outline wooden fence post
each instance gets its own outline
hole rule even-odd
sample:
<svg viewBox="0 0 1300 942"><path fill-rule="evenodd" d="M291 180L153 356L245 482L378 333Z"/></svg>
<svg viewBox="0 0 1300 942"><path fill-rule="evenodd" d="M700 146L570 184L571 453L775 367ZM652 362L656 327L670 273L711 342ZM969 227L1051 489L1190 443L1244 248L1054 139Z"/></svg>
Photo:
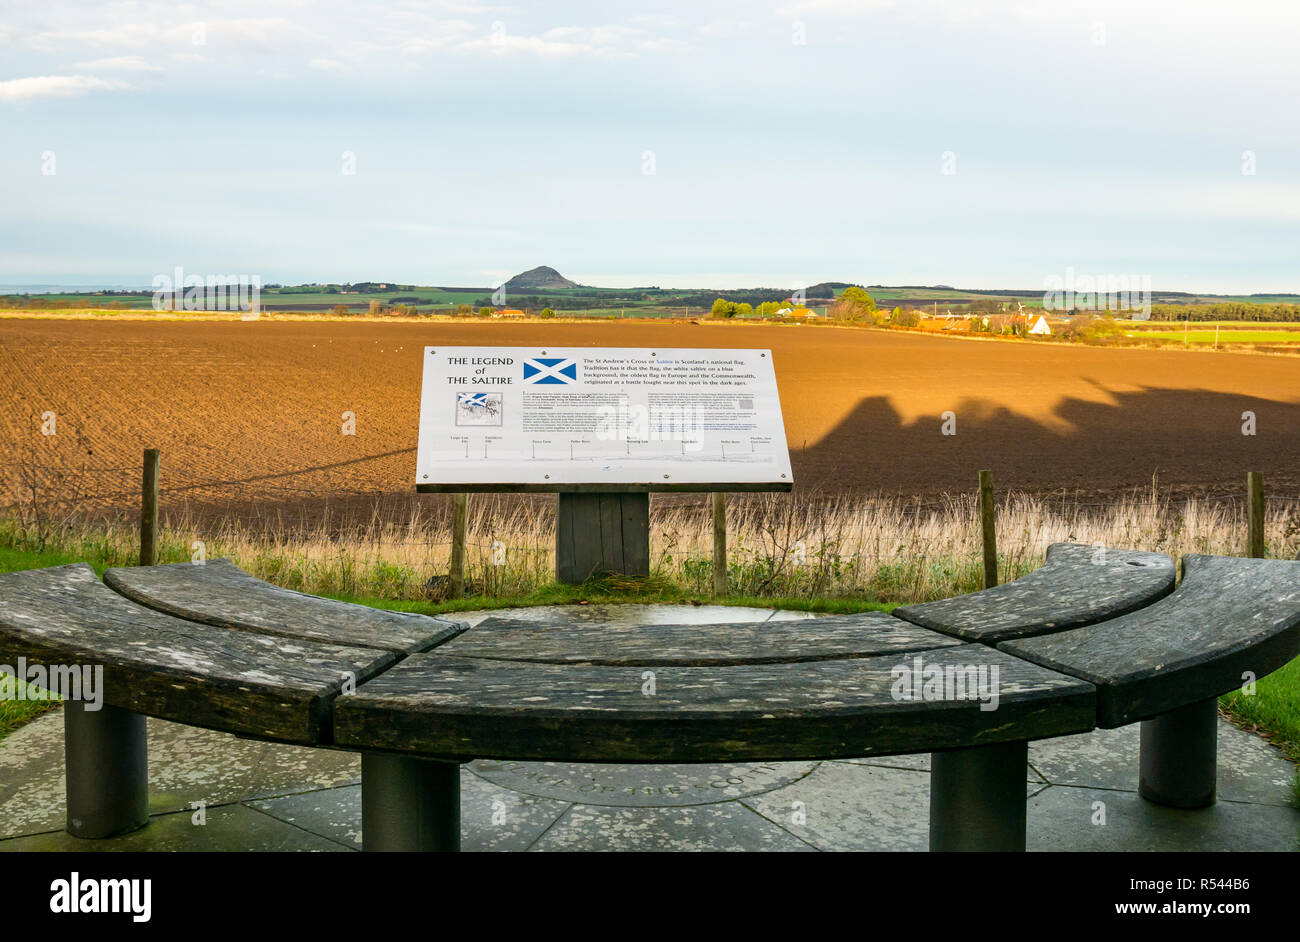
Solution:
<svg viewBox="0 0 1300 942"><path fill-rule="evenodd" d="M1265 554L1264 517L1265 504L1262 474L1258 472L1247 472L1247 483L1248 540L1247 555L1253 558L1263 558Z"/></svg>
<svg viewBox="0 0 1300 942"><path fill-rule="evenodd" d="M467 517L468 493L454 494L453 505L452 538L449 575L449 598L458 599L463 597L465 585L465 569L467 530Z"/></svg>
<svg viewBox="0 0 1300 942"><path fill-rule="evenodd" d="M139 566L151 566L157 564L158 516L160 453L158 449L145 449L143 455L143 474L140 535L140 555Z"/></svg>
<svg viewBox="0 0 1300 942"><path fill-rule="evenodd" d="M713 544L713 595L722 596L727 595L728 587L726 514L726 494L722 492L712 492L712 502Z"/></svg>
<svg viewBox="0 0 1300 942"><path fill-rule="evenodd" d="M993 478L991 470L979 470L980 510L983 548L984 588L991 588L998 585L998 571L995 526L995 511L993 485Z"/></svg>

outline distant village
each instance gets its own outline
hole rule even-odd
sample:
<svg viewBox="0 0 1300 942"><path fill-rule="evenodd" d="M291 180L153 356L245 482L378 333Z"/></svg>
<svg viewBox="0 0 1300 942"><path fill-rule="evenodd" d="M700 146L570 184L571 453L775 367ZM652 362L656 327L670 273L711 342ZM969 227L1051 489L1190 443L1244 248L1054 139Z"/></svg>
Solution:
<svg viewBox="0 0 1300 942"><path fill-rule="evenodd" d="M882 309L862 287L850 286L839 297L821 308L808 305L804 299L792 296L777 302L769 302L753 307L718 298L710 311L713 318L756 318L796 322L837 321L933 333L960 334L1009 334L1019 336L1052 336L1053 324L1041 309L1029 309L1021 302L990 299L971 302L955 313L947 307L940 313L938 302L932 302L931 312L913 306ZM1068 317L1057 317L1058 326L1068 324Z"/></svg>
<svg viewBox="0 0 1300 942"><path fill-rule="evenodd" d="M756 306L719 298L707 316L711 319L759 320L792 322L848 322L874 326L943 334L986 334L1045 337L1054 335L1053 321L1058 328L1069 325L1069 316L1059 315L1052 318L1039 309L1027 309L1022 302L995 302L1005 310L939 311L936 303L931 314L914 307L883 310L875 308L874 301L860 309L853 299L834 302L819 308L807 305L802 299L790 297L779 301L765 302ZM540 313L518 308L502 307L497 309L479 308L479 316L508 319L557 316L549 307Z"/></svg>

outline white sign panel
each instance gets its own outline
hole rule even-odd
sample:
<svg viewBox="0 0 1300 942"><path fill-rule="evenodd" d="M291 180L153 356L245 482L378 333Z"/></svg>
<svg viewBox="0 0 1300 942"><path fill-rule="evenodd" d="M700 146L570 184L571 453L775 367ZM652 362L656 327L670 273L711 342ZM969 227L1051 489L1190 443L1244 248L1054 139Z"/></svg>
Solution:
<svg viewBox="0 0 1300 942"><path fill-rule="evenodd" d="M769 350L489 347L425 347L416 480L418 485L587 485L591 484L672 486L729 483L788 487L793 480L772 359Z"/></svg>

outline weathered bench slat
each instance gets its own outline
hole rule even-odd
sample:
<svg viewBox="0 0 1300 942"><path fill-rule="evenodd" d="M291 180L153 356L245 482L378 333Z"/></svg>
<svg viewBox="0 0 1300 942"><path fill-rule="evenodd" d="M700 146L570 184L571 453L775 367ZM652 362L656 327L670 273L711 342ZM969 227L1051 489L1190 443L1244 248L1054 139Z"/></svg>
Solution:
<svg viewBox="0 0 1300 942"><path fill-rule="evenodd" d="M1231 691L1243 685L1245 671L1261 678L1300 654L1300 562L1199 555L1183 556L1183 579L1174 594L1141 611L1072 631L1000 643L999 649L1093 683L1098 687L1098 725L1104 728L1120 726Z"/></svg>
<svg viewBox="0 0 1300 942"><path fill-rule="evenodd" d="M381 648L403 654L429 650L469 627L462 622L415 614L393 612L312 596L279 587L247 574L225 558L196 563L108 569L103 581L114 590L143 605L188 620L226 628L355 647Z"/></svg>
<svg viewBox="0 0 1300 942"><path fill-rule="evenodd" d="M398 660L391 652L316 643L195 624L135 604L101 584L88 564L0 574L0 656L10 665L20 656L41 665L103 665L104 700L112 706L183 723L280 741L305 744L329 743L331 734L331 703L349 674L361 682Z"/></svg>
<svg viewBox="0 0 1300 942"><path fill-rule="evenodd" d="M414 655L336 703L335 728L338 745L447 758L537 759L584 762L674 762L834 758L907 753L1055 736L1092 729L1096 705L1090 684L1016 659L984 645L964 644L921 652L788 664L708 667L661 666L653 670L654 692L648 692L648 671L641 667L558 665L429 654ZM915 667L919 657L923 667L998 667L998 709L986 711L973 699L901 699L896 667Z"/></svg>
<svg viewBox="0 0 1300 942"><path fill-rule="evenodd" d="M1164 554L1114 549L1060 542L1049 547L1043 567L1012 582L968 595L893 609L893 615L927 628L969 640L991 643L1070 629L1127 614L1162 598L1174 589L1176 570L1172 559Z"/></svg>
<svg viewBox="0 0 1300 942"><path fill-rule="evenodd" d="M547 627L526 621L490 618L438 649L440 654L519 661L626 666L717 666L743 664L784 663L842 658L857 658L897 651L910 651L955 646L963 642L878 612L797 620L753 623L628 625L593 624Z"/></svg>

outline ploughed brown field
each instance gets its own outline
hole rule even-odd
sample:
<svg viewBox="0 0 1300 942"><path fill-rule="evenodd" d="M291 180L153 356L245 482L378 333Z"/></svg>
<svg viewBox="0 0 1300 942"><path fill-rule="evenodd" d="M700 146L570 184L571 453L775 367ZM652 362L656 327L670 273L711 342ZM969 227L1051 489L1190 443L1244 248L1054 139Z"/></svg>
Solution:
<svg viewBox="0 0 1300 942"><path fill-rule="evenodd" d="M1091 500L1158 483L1180 495L1241 493L1246 470L1261 470L1272 493L1300 496L1300 360L1285 357L958 340L907 333L829 328L639 323L550 324L281 322L162 322L6 319L0 321L0 448L7 504L38 494L133 504L138 493L141 448L161 448L166 499L204 505L347 500L378 493L409 494L413 487L422 347L432 345L755 347L772 349L798 488L932 496L973 489L978 468L992 468L999 488ZM356 436L341 435L342 412L356 414ZM956 435L941 435L942 413L955 413ZM41 435L42 414L55 413L56 435ZM1257 435L1242 435L1244 411L1256 415Z"/></svg>

